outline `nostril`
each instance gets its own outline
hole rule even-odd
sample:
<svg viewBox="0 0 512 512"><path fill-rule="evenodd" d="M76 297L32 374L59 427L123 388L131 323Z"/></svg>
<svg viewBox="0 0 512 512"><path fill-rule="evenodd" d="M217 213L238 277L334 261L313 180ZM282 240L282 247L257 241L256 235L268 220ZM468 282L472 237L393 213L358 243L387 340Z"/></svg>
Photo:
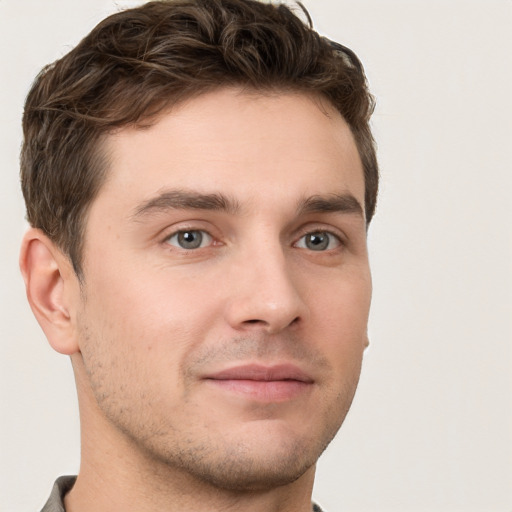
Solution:
<svg viewBox="0 0 512 512"><path fill-rule="evenodd" d="M252 325L256 325L272 327L270 323L264 320L256 319L251 319L243 322L245 326ZM301 317L297 316L291 322L280 328L295 326L300 322L300 318Z"/></svg>

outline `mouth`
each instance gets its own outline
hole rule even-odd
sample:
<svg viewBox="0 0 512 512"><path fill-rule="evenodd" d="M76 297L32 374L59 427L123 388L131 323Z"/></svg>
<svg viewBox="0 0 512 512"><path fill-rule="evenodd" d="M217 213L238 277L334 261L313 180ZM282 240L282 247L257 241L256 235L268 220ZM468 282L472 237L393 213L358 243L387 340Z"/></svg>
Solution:
<svg viewBox="0 0 512 512"><path fill-rule="evenodd" d="M249 364L225 369L205 377L205 381L219 390L232 394L238 394L254 400L265 402L282 402L296 398L311 389L315 381L297 366L290 364L284 364L269 366L254 364Z"/></svg>

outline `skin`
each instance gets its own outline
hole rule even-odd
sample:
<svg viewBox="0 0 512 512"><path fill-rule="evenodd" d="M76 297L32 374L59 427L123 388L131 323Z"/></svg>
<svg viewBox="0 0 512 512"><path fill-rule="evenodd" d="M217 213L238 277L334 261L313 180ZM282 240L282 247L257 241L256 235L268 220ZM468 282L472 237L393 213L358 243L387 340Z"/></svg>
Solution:
<svg viewBox="0 0 512 512"><path fill-rule="evenodd" d="M82 428L82 461L77 483L65 499L68 512L95 510L189 510L309 511L316 461L343 422L356 388L367 338L366 329L371 293L364 212L364 179L357 149L347 124L327 102L301 93L260 94L222 88L183 103L146 129L124 128L106 138L104 148L110 162L107 180L90 207L85 235L83 284L79 283L68 260L39 230L31 229L26 236L20 258L30 303L53 348L71 356L77 382ZM246 378L255 364L258 372L269 370L270 383ZM274 371L276 367L299 372L302 377L284 381ZM199 248L180 247L186 230L190 241L203 237ZM233 378L232 369L243 365L243 379ZM217 378L228 370L229 379Z"/></svg>

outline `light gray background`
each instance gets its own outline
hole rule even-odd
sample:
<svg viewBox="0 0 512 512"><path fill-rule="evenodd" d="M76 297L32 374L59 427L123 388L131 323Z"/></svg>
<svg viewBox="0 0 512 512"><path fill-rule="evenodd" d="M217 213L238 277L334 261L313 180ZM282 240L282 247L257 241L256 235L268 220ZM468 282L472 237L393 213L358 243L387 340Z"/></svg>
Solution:
<svg viewBox="0 0 512 512"><path fill-rule="evenodd" d="M512 2L508 0L311 0L306 2L320 31L354 49L362 59L378 102L373 125L378 142L382 176L382 193L369 238L375 288L370 329L371 345L367 352L360 386L352 409L338 437L319 463L315 497L329 511L418 511L512 512L512 211L510 198L512 190ZM105 15L132 2L105 0L0 0L0 405L0 500L2 511L39 511L57 475L77 472L79 456L79 425L72 373L68 359L51 351L27 306L17 264L18 247L24 228L24 209L17 180L22 104L32 79L43 65L63 55Z"/></svg>

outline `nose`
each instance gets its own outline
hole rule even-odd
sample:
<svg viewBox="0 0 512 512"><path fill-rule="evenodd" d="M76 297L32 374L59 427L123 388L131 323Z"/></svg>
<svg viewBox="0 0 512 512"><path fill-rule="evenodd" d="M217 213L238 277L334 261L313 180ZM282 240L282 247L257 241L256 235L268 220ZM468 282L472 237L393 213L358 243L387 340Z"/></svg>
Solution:
<svg viewBox="0 0 512 512"><path fill-rule="evenodd" d="M262 331L268 334L274 334L291 327L295 327L304 321L307 311L307 307L300 291L299 283L300 279L287 260L281 247L277 247L272 251L268 250L250 254L231 266L229 279L231 283L229 287L231 294L226 305L226 319L233 329L240 331Z"/></svg>

